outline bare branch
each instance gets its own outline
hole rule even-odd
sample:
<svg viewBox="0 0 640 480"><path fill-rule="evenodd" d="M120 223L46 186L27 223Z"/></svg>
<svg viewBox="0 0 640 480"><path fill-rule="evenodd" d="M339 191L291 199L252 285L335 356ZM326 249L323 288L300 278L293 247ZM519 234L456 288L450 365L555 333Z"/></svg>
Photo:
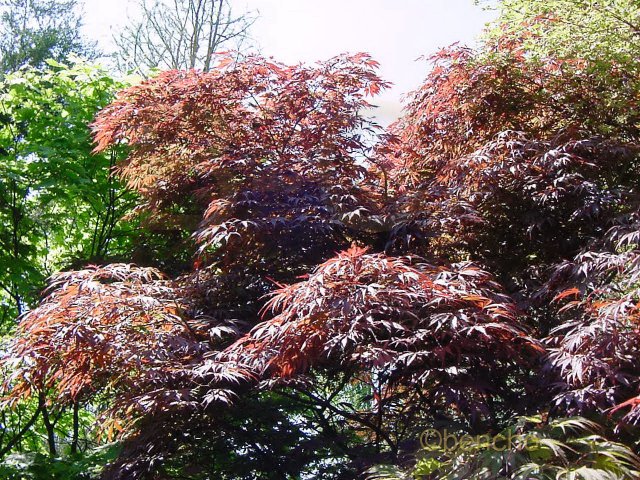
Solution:
<svg viewBox="0 0 640 480"><path fill-rule="evenodd" d="M140 7L142 14L142 20L130 24L115 36L114 40L119 50L116 54L117 64L121 70L133 70L143 73L153 68L172 69L188 69L195 68L208 72L212 66L211 56L222 47L235 49L248 38L248 31L256 18L253 12L234 13L229 0L163 0L152 2L152 0L141 0Z"/></svg>

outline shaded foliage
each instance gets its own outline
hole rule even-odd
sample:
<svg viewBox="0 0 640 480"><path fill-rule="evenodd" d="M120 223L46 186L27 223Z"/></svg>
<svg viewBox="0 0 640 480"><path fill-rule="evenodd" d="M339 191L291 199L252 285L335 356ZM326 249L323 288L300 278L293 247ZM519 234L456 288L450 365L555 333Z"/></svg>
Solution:
<svg viewBox="0 0 640 480"><path fill-rule="evenodd" d="M573 259L563 262L556 267L547 288L555 294L555 299L561 307L563 322L552 331L548 341L551 347L549 366L559 374L557 404L572 412L605 411L624 401L623 407L632 407L625 420L638 423L638 401L635 397L639 392L637 365L637 343L639 331L637 317L638 291L638 213L634 212L619 218L604 236L594 241Z"/></svg>
<svg viewBox="0 0 640 480"><path fill-rule="evenodd" d="M630 479L636 478L639 473L640 459L625 445L608 440L597 423L580 417L564 418L546 421L538 416L517 418L514 424L494 435L488 434L475 436L457 437L447 445L437 443L437 439L429 439L410 473L400 468L379 467L370 471L369 479L387 480L408 478L460 480L469 478L499 480L530 478L543 479L579 479L583 480Z"/></svg>

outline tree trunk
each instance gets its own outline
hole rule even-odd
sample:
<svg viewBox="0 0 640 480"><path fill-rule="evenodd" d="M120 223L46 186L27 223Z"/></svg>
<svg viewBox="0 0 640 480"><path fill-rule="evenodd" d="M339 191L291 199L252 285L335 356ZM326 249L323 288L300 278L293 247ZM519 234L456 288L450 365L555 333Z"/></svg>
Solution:
<svg viewBox="0 0 640 480"><path fill-rule="evenodd" d="M47 432L47 439L49 450L50 456L53 457L57 456L57 452L56 448L54 426L50 419L49 412L46 406L46 400L43 392L40 395L40 402L42 410L42 416L44 425Z"/></svg>
<svg viewBox="0 0 640 480"><path fill-rule="evenodd" d="M73 405L73 426L72 439L70 447L70 451L72 455L78 453L79 429L79 403L75 402Z"/></svg>

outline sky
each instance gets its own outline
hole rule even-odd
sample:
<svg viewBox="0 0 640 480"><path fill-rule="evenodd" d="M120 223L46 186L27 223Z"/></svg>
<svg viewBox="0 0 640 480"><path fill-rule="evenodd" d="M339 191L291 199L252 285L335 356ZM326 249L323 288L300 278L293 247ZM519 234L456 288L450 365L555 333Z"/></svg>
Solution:
<svg viewBox="0 0 640 480"><path fill-rule="evenodd" d="M361 51L369 53L381 64L380 75L395 85L372 102L379 105L375 115L380 124L387 125L399 116L404 95L419 86L427 71L427 63L417 58L434 54L439 48L455 43L474 44L484 25L495 14L475 5L471 0L241 0L236 2L239 8L257 12L260 16L252 28L252 36L262 53L285 63L310 62L326 59L344 52L356 53ZM113 48L112 35L137 10L131 0L85 0L85 35L98 41L100 46L107 52Z"/></svg>

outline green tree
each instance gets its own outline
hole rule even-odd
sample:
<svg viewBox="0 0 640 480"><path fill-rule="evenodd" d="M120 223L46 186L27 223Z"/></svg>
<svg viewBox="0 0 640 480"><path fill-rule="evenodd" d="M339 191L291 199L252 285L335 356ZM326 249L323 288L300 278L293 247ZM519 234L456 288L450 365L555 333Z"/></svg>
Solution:
<svg viewBox="0 0 640 480"><path fill-rule="evenodd" d="M563 57L580 58L604 66L613 62L637 69L640 55L640 4L635 0L503 0L497 5L500 13L491 36L495 39L523 39L528 53ZM606 70L602 73L611 74L610 70Z"/></svg>
<svg viewBox="0 0 640 480"><path fill-rule="evenodd" d="M46 59L51 58L61 61L71 53L94 59L96 54L95 43L88 42L80 36L81 18L78 12L79 7L77 0L0 0L0 71L7 73L26 65L43 66Z"/></svg>
<svg viewBox="0 0 640 480"><path fill-rule="evenodd" d="M78 63L67 66L50 61L45 69L29 69L9 74L0 86L0 230L0 324L5 330L13 324L13 319L34 301L48 276L63 266L78 262L101 259L118 249L116 226L127 207L128 196L109 173L119 154L115 149L93 156L89 124L98 110L112 99L115 91L122 86L101 69Z"/></svg>

